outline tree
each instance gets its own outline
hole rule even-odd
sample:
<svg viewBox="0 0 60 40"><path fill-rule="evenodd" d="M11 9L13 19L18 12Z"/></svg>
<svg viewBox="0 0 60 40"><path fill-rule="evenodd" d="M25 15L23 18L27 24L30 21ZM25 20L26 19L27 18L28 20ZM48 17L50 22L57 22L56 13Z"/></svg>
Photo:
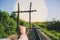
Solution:
<svg viewBox="0 0 60 40"><path fill-rule="evenodd" d="M0 23L0 38L7 37L7 34L3 31L5 30L4 26Z"/></svg>
<svg viewBox="0 0 60 40"><path fill-rule="evenodd" d="M11 13L11 16L9 17L13 18L16 22L17 21L17 17L16 13Z"/></svg>
<svg viewBox="0 0 60 40"><path fill-rule="evenodd" d="M8 12L0 11L0 23L2 23L3 25L3 23L8 21L9 15L9 13Z"/></svg>
<svg viewBox="0 0 60 40"><path fill-rule="evenodd" d="M12 18L10 16L8 12L2 11L0 9L0 28L1 30L0 33L1 31L0 35L1 33L0 38L3 37L1 38L6 37L9 35L16 33L15 29L16 31L16 21Z"/></svg>

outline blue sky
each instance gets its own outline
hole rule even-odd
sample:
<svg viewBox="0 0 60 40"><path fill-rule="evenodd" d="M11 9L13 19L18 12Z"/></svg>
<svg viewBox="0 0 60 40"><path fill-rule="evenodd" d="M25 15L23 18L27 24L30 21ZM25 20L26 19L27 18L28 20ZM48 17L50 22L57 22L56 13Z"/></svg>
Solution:
<svg viewBox="0 0 60 40"><path fill-rule="evenodd" d="M15 4L16 0L0 0L0 9L4 11L6 11L11 13L13 10L14 2Z"/></svg>
<svg viewBox="0 0 60 40"><path fill-rule="evenodd" d="M46 2L48 10L48 15L47 20L52 20L50 19L55 18L57 21L57 19L60 20L60 0L48 0L44 1Z"/></svg>
<svg viewBox="0 0 60 40"><path fill-rule="evenodd" d="M48 11L47 20L52 20L52 18L55 18L56 20L60 20L60 0L45 0L46 6L47 4ZM13 9L14 3L18 0L0 0L0 10L6 11L10 13L14 10Z"/></svg>

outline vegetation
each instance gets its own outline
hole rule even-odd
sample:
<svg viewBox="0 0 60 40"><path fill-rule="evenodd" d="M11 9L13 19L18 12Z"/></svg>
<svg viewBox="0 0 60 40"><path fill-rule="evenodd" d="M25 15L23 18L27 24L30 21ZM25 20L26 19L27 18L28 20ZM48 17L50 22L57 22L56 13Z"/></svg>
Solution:
<svg viewBox="0 0 60 40"><path fill-rule="evenodd" d="M0 38L4 38L8 36L16 33L17 21L17 17L15 13L11 13L11 15L8 14L10 13L3 11L0 10ZM54 21L46 22L33 22L32 24L37 27L41 29L39 30L43 30L41 31L43 32L53 40L60 40L60 21L56 20L58 21L52 20ZM29 27L29 23L24 21L25 20L21 20L20 18L19 23L19 25L23 25L24 26Z"/></svg>
<svg viewBox="0 0 60 40"><path fill-rule="evenodd" d="M53 40L60 40L60 21L57 20L57 21L54 20L50 22L37 22L33 23L36 27L41 28L39 29L43 31L41 32L43 32Z"/></svg>
<svg viewBox="0 0 60 40"><path fill-rule="evenodd" d="M15 31L16 25L16 23L13 18L11 18L8 12L2 11L0 9L0 38L3 38L8 36L9 35L16 33Z"/></svg>
<svg viewBox="0 0 60 40"><path fill-rule="evenodd" d="M8 36L16 33L17 23L17 17L15 13L11 13L11 15L8 14L10 13L3 11L0 10L0 38L4 38ZM19 25L30 26L29 25L28 22L22 21L24 20L19 20ZM28 24L28 25L27 25L27 24Z"/></svg>

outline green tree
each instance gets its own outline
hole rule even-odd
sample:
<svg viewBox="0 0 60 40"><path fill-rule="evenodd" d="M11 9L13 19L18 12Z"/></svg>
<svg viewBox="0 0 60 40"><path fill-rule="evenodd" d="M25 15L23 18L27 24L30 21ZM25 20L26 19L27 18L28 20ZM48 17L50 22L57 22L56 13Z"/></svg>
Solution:
<svg viewBox="0 0 60 40"><path fill-rule="evenodd" d="M9 35L16 33L16 21L12 18L10 16L8 12L2 11L0 9L0 26L1 32L0 30L1 33L0 38L3 37L1 38L6 37Z"/></svg>
<svg viewBox="0 0 60 40"><path fill-rule="evenodd" d="M11 16L9 17L13 18L16 22L17 21L17 17L16 13L11 13Z"/></svg>

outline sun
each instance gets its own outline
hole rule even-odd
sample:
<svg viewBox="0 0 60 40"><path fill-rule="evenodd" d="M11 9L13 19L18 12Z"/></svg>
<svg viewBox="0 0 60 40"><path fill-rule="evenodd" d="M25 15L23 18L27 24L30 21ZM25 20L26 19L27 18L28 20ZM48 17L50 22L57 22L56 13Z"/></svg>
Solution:
<svg viewBox="0 0 60 40"><path fill-rule="evenodd" d="M37 10L37 12L35 12L31 13L31 21L34 22L42 22L46 21L48 11L47 10L46 4L44 0L19 0L20 6L20 10L29 10L29 6L31 1L32 3L32 10ZM28 22L29 20L29 13L20 13L20 18ZM15 2L15 4L13 10L16 11L18 10L18 5L17 7L18 2L19 1Z"/></svg>

